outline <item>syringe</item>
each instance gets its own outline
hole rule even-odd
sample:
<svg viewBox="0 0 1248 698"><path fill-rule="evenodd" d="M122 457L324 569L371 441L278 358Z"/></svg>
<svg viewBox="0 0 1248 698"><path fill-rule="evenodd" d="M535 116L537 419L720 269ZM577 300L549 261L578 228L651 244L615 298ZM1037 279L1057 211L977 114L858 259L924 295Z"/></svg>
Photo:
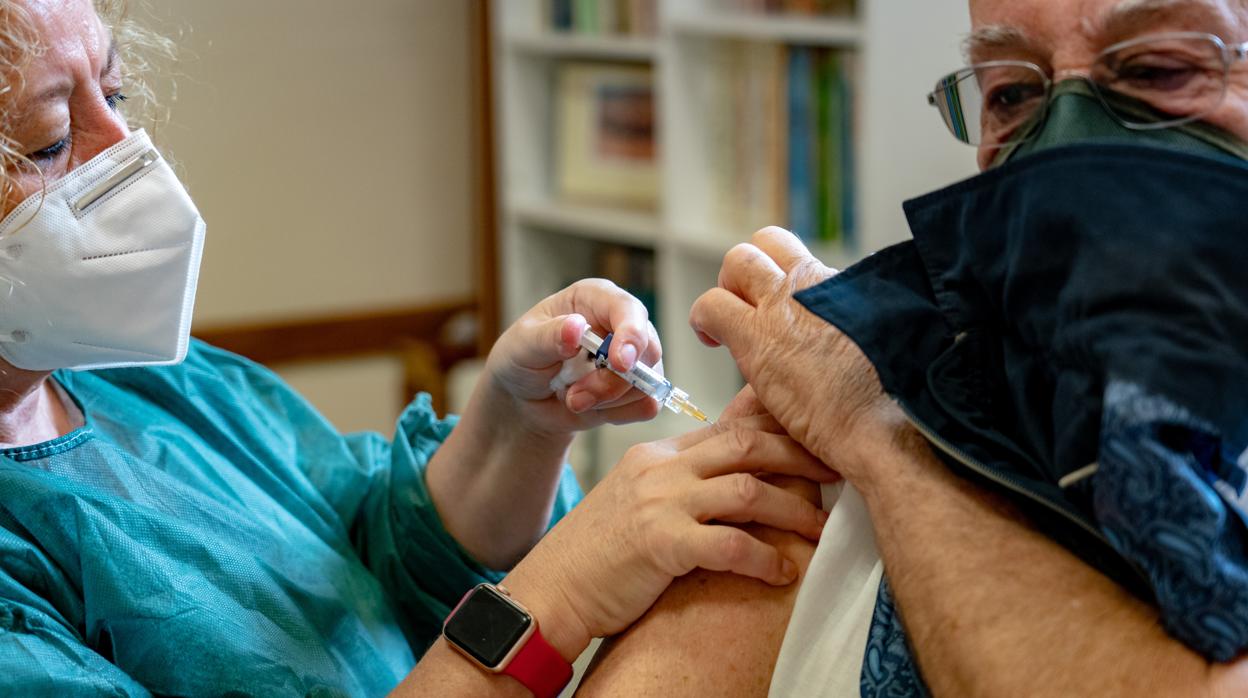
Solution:
<svg viewBox="0 0 1248 698"><path fill-rule="evenodd" d="M630 385L654 399L662 406L675 413L682 413L708 424L715 423L705 413L689 401L689 394L678 388L656 371L638 360L632 369L626 372L617 371L608 361L608 352L614 335L609 333L605 339L598 336L590 328L586 328L580 341L580 346L589 352L590 358L600 368L606 368L627 381Z"/></svg>

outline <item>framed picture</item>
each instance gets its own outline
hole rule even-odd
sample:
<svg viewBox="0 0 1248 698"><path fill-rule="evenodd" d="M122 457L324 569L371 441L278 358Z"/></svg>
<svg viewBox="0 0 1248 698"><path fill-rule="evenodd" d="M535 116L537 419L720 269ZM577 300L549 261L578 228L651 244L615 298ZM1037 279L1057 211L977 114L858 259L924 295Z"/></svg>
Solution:
<svg viewBox="0 0 1248 698"><path fill-rule="evenodd" d="M653 209L658 199L657 140L654 84L650 68L592 63L565 63L558 68L556 138L556 190L561 198L582 202Z"/></svg>

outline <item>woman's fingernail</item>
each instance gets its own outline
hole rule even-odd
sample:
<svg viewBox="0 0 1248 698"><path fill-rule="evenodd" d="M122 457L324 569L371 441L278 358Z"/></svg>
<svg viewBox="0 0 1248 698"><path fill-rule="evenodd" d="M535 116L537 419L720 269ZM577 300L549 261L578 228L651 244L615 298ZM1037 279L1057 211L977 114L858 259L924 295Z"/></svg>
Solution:
<svg viewBox="0 0 1248 698"><path fill-rule="evenodd" d="M636 346L630 343L625 343L620 350L619 356L622 363L626 370L631 369L636 361L638 353Z"/></svg>
<svg viewBox="0 0 1248 698"><path fill-rule="evenodd" d="M568 394L567 403L569 408L575 413L581 413L592 407L595 402L594 397L587 392L583 391Z"/></svg>

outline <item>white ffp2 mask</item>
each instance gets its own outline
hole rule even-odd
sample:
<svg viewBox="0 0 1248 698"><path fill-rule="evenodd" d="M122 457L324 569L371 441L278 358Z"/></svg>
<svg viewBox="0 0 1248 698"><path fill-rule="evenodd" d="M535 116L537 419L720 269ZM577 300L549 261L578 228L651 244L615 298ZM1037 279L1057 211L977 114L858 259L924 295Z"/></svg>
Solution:
<svg viewBox="0 0 1248 698"><path fill-rule="evenodd" d="M0 224L0 356L16 367L29 370L85 369L178 363L185 357L206 225L181 183L141 129L22 202Z"/></svg>

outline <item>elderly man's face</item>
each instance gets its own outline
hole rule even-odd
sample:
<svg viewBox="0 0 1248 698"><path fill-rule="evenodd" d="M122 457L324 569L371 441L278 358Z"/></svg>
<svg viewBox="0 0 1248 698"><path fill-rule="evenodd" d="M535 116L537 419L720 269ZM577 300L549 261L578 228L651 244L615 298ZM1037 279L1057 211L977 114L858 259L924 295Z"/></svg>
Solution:
<svg viewBox="0 0 1248 698"><path fill-rule="evenodd" d="M1118 42L1158 32L1200 32L1216 35L1228 44L1248 41L1248 0L970 0L972 33L967 46L973 63L994 60L1022 60L1034 63L1047 71L1057 81L1076 75L1083 75L1103 49ZM1226 96L1220 107L1203 119L1248 141L1248 66L1241 63L1233 67ZM982 169L990 164L996 152L995 148L986 147L979 150L979 163Z"/></svg>

